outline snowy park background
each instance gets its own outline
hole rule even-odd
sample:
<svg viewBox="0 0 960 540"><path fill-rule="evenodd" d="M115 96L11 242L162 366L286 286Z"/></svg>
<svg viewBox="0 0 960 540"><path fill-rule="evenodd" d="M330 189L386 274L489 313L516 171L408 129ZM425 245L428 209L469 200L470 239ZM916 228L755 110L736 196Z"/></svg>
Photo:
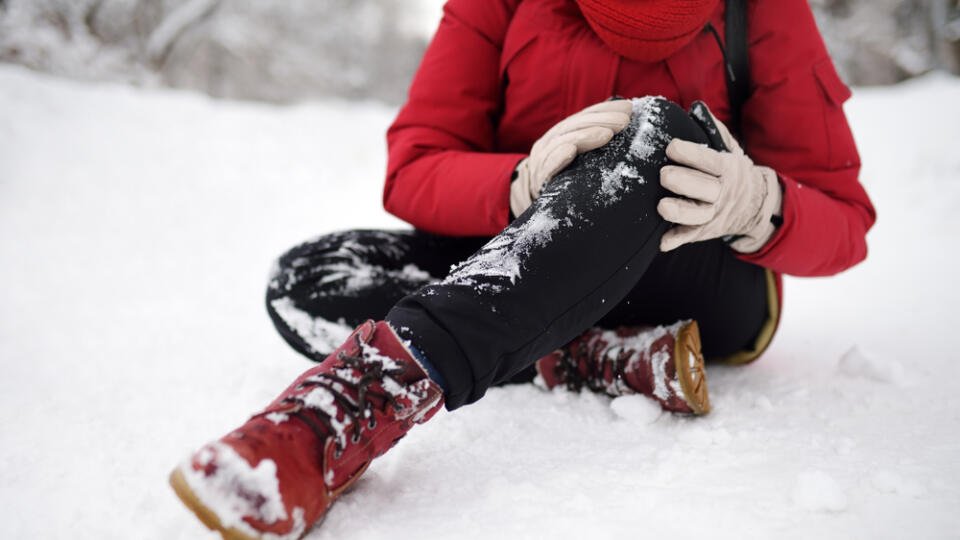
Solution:
<svg viewBox="0 0 960 540"><path fill-rule="evenodd" d="M397 108L379 101L327 98L286 105L224 100L141 81L79 82L0 63L0 537L56 539L216 539L178 501L165 482L174 464L199 445L226 432L263 405L308 365L275 334L261 303L271 259L296 242L333 229L404 226L381 210L379 196L385 164L384 132ZM610 399L520 386L492 390L480 403L430 421L378 462L308 539L466 538L959 538L960 534L960 355L954 342L960 293L955 277L960 219L960 78L933 72L893 86L856 88L846 107L864 160L862 179L879 212L866 262L836 278L787 280L783 324L769 352L753 366L709 368L713 413L696 419L666 415L641 398Z"/></svg>

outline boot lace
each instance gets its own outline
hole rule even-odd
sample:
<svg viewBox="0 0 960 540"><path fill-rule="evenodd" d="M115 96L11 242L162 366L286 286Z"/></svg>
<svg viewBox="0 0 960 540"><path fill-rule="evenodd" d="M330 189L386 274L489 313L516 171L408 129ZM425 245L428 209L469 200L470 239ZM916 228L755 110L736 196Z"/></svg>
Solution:
<svg viewBox="0 0 960 540"><path fill-rule="evenodd" d="M369 430L377 427L374 411L378 404L382 407L392 406L395 412L404 408L400 400L404 397L409 397L409 390L399 379L409 370L405 362L391 362L395 366L386 366L384 360L390 359L373 354L365 354L367 347L358 334L354 336L359 353L354 357L341 350L337 355L337 362L330 371L317 373L301 382L294 390L295 394L284 398L280 403L284 405L294 404L299 406L291 415L300 419L323 441L329 434L334 436L336 446L334 457L339 458L346 446L346 430L352 430L351 443L359 443L364 424ZM306 398L318 388L324 389L330 400L321 406ZM343 411L343 421L337 419L337 411Z"/></svg>
<svg viewBox="0 0 960 540"><path fill-rule="evenodd" d="M565 347L561 349L561 358L554 367L554 373L560 381L564 383L569 390L578 392L585 387L592 392L605 393L613 395L617 395L617 388L625 379L625 370L634 351L629 349L609 347L604 350L606 346L603 342L595 342L591 343L581 342L572 347ZM605 370L610 365L610 371Z"/></svg>

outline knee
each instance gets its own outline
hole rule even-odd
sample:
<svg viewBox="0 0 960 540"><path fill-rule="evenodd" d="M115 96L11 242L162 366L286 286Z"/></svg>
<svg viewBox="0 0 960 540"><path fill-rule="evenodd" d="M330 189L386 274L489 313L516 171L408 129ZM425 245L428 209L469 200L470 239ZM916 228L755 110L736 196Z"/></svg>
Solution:
<svg viewBox="0 0 960 540"><path fill-rule="evenodd" d="M686 111L678 104L662 96L646 96L639 98L634 98L631 100L634 105L634 113L643 110L645 114L657 116L661 118L668 118L679 114L686 115Z"/></svg>
<svg viewBox="0 0 960 540"><path fill-rule="evenodd" d="M570 205L575 199L602 206L609 212L613 206L623 207L625 212L635 216L656 215L655 206L664 194L659 182L659 170L667 164L666 147L674 137L701 142L705 137L695 123L681 106L665 98L649 96L631 99L632 113L628 125L611 139L607 144L578 156L576 160L546 185L537 204L542 200L560 200L557 204Z"/></svg>
<svg viewBox="0 0 960 540"><path fill-rule="evenodd" d="M356 257L355 251L350 247L357 244L358 237L362 236L363 231L350 230L328 234L305 241L291 248L281 255L273 262L268 279L267 298L269 300L289 295L309 277L316 282L318 274L329 273L338 260L341 266L347 259Z"/></svg>
<svg viewBox="0 0 960 540"><path fill-rule="evenodd" d="M633 112L630 124L634 131L632 148L637 149L647 147L647 151L652 153L658 150L663 150L673 137L702 143L707 141L705 134L694 119L678 104L660 96L648 96L633 99Z"/></svg>

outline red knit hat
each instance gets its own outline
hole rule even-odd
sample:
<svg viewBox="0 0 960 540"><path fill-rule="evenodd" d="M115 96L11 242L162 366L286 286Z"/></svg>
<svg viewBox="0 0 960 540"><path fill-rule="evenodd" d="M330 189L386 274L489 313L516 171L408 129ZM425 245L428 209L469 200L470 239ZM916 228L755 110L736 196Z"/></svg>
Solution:
<svg viewBox="0 0 960 540"><path fill-rule="evenodd" d="M717 4L718 0L576 0L587 21L600 38L617 53L628 58L641 61L657 61L668 57L692 40L705 26Z"/></svg>

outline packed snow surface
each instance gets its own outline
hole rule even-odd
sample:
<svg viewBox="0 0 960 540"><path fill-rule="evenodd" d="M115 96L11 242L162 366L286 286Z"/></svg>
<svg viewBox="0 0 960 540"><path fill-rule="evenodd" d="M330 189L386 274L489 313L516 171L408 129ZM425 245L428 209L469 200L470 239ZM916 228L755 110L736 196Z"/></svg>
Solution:
<svg viewBox="0 0 960 540"><path fill-rule="evenodd" d="M330 102L285 108L214 101L191 94L65 82L8 66L0 71L0 537L27 539L215 539L178 501L165 478L184 456L219 437L263 407L309 364L277 337L263 307L263 295L273 259L286 248L318 233L349 228L402 226L380 209L385 129L395 111L379 105ZM960 355L955 341L960 193L960 80L933 76L897 87L856 91L847 108L864 159L863 180L880 211L867 262L835 278L787 280L783 324L769 352L752 366L707 368L713 411L701 419L659 413L639 403L526 385L493 389L484 400L453 413L442 412L377 461L308 539L682 538L956 538L960 527Z"/></svg>

